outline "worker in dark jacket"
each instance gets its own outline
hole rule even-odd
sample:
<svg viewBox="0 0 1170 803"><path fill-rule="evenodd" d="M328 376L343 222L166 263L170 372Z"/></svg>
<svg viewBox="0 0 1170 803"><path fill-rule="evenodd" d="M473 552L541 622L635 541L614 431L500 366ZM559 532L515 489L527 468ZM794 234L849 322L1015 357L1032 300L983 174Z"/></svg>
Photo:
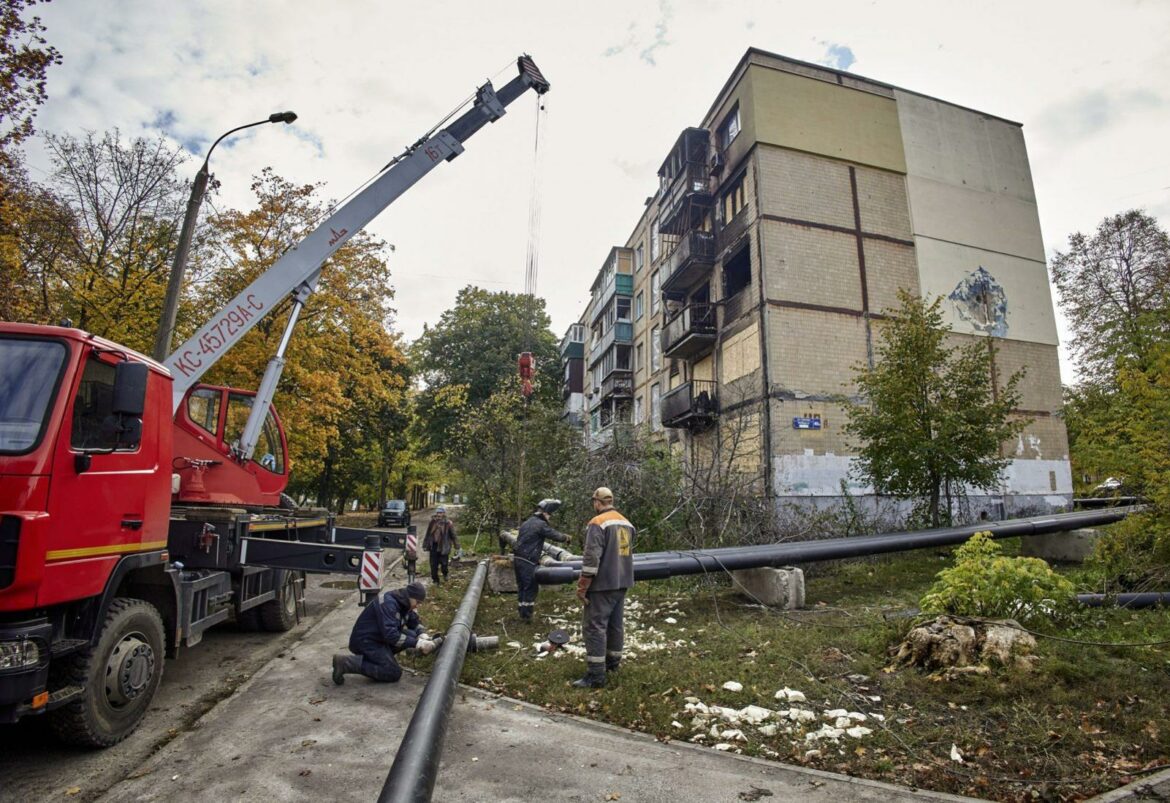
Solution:
<svg viewBox="0 0 1170 803"><path fill-rule="evenodd" d="M518 609L521 620L530 622L533 615L538 586L535 577L535 573L540 561L546 539L562 543L569 543L569 536L559 532L550 526L549 521L550 515L562 505L559 499L544 499L537 506L533 514L521 524L514 549L513 566L518 589Z"/></svg>
<svg viewBox="0 0 1170 803"><path fill-rule="evenodd" d="M332 661L332 679L336 685L344 684L344 674L361 674L374 680L384 682L397 682L403 671L393 655L405 649L416 648L420 654L427 655L435 650L436 644L426 633L417 613L418 606L426 597L426 589L420 582L412 582L403 588L385 592L365 607L356 620L348 643L352 655L334 654Z"/></svg>
<svg viewBox="0 0 1170 803"><path fill-rule="evenodd" d="M452 549L458 547L458 543L455 529L452 523L447 517L445 507L439 506L432 517L427 528L423 544L423 548L428 551L432 581L437 585L440 583L439 572L441 568L443 578L446 579L448 575L449 557Z"/></svg>
<svg viewBox="0 0 1170 803"><path fill-rule="evenodd" d="M613 507L613 495L609 488L600 487L593 493L592 502L596 516L588 523L582 560L582 570L577 589L577 596L584 604L582 630L586 653L587 674L572 684L577 687L598 688L606 686L606 672L619 669L623 647L623 608L627 589L634 583L633 547L636 531L628 520Z"/></svg>

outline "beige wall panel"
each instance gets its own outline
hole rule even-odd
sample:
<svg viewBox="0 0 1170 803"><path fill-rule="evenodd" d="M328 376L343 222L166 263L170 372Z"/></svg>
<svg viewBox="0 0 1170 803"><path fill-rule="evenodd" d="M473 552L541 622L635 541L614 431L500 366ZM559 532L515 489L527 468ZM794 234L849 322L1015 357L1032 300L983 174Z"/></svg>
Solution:
<svg viewBox="0 0 1170 803"><path fill-rule="evenodd" d="M848 167L845 163L808 154L765 145L761 145L756 152L759 175L759 201L761 213L851 228L855 225Z"/></svg>
<svg viewBox="0 0 1170 803"><path fill-rule="evenodd" d="M701 125L715 133L733 108L738 104L740 113L740 134L733 140L724 153L725 163L729 168L736 166L754 144L756 127L752 92L753 78L753 70L749 68L735 87L729 97L706 117Z"/></svg>
<svg viewBox="0 0 1170 803"><path fill-rule="evenodd" d="M1067 431L1062 419L1052 416L1035 416L1018 437L1004 443L1004 456L1019 460L1068 460L1068 442Z"/></svg>
<svg viewBox="0 0 1170 803"><path fill-rule="evenodd" d="M960 243L1041 262L1046 260L1036 204L1008 194L999 194L952 185L911 175L907 179L915 234L956 243Z"/></svg>
<svg viewBox="0 0 1170 803"><path fill-rule="evenodd" d="M916 236L915 240L919 264L921 292L928 297L943 296L945 300L968 276L983 266L1003 288L1007 303L1005 338L1051 344L1058 344L1057 332L1046 267L1044 263ZM978 334L979 330L960 315L962 304L949 300L943 301L944 319L956 332Z"/></svg>
<svg viewBox="0 0 1170 803"><path fill-rule="evenodd" d="M749 69L753 99L755 135L758 141L904 173L905 163L896 102L873 94L785 72L754 66Z"/></svg>
<svg viewBox="0 0 1170 803"><path fill-rule="evenodd" d="M901 174L859 167L855 169L858 194L858 203L862 231L908 240L911 236L910 208L907 198L906 178ZM849 227L854 227L851 215Z"/></svg>
<svg viewBox="0 0 1170 803"><path fill-rule="evenodd" d="M866 342L864 322L860 317L807 310L770 307L768 311L768 340L769 378L774 387L798 393L821 395L844 393L850 395L856 392L852 379L854 366L866 361Z"/></svg>
<svg viewBox="0 0 1170 803"><path fill-rule="evenodd" d="M761 221L759 231L763 238L768 298L861 310L861 284L855 235L773 221Z"/></svg>
<svg viewBox="0 0 1170 803"><path fill-rule="evenodd" d="M824 455L829 454L845 455L853 453L852 445L844 430L848 419L844 408L839 405L827 402L803 400L773 400L772 402L772 446L774 455L789 454L799 455L804 454ZM811 417L817 415L821 416L822 430L799 430L793 428L793 419L797 417Z"/></svg>
<svg viewBox="0 0 1170 803"><path fill-rule="evenodd" d="M1012 196L1034 204L1035 197L1022 129L1018 125L912 93L895 90L897 111L901 124L901 136L905 146L906 173L961 187Z"/></svg>
<svg viewBox="0 0 1170 803"><path fill-rule="evenodd" d="M729 383L760 368L760 347L758 323L752 324L722 344L721 355L722 372L721 383Z"/></svg>
<svg viewBox="0 0 1170 803"><path fill-rule="evenodd" d="M912 246L874 239L864 239L867 282L870 312L880 313L898 306L897 290L902 289L918 294L919 290L918 266L915 251Z"/></svg>
<svg viewBox="0 0 1170 803"><path fill-rule="evenodd" d="M1019 409L1054 413L1062 408L1062 391L1057 347L1053 345L1006 339L996 338L996 367L1001 384L1018 371L1025 370L1025 374L1019 385L1021 395ZM952 334L948 341L955 346L966 346L977 341L986 347L986 337Z"/></svg>

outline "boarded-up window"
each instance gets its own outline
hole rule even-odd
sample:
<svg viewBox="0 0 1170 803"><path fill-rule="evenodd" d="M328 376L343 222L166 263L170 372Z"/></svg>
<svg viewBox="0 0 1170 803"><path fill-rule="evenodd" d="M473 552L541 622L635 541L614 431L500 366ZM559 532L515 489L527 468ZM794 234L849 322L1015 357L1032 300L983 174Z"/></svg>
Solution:
<svg viewBox="0 0 1170 803"><path fill-rule="evenodd" d="M722 347L723 369L722 382L731 382L756 370L760 367L760 356L758 330L758 325L754 323L744 330L726 341Z"/></svg>

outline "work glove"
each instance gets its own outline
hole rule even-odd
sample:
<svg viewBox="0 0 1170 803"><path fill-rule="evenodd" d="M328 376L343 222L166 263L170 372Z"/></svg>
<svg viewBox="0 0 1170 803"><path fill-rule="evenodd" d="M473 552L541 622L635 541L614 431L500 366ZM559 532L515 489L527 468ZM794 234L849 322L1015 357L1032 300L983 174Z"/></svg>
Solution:
<svg viewBox="0 0 1170 803"><path fill-rule="evenodd" d="M416 644L416 648L421 655L428 655L435 651L436 645L430 638L419 638Z"/></svg>
<svg viewBox="0 0 1170 803"><path fill-rule="evenodd" d="M593 580L593 577L588 575L582 574L579 578L577 586L577 596L584 604L588 604L587 592Z"/></svg>

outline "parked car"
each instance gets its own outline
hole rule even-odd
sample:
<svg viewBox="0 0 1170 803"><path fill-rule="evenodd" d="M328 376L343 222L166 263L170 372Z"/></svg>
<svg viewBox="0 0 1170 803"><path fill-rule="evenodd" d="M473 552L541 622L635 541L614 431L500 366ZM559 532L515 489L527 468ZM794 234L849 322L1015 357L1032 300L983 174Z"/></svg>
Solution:
<svg viewBox="0 0 1170 803"><path fill-rule="evenodd" d="M411 512L405 500L391 500L383 506L378 515L377 526L383 527L396 526L407 527L411 522Z"/></svg>

